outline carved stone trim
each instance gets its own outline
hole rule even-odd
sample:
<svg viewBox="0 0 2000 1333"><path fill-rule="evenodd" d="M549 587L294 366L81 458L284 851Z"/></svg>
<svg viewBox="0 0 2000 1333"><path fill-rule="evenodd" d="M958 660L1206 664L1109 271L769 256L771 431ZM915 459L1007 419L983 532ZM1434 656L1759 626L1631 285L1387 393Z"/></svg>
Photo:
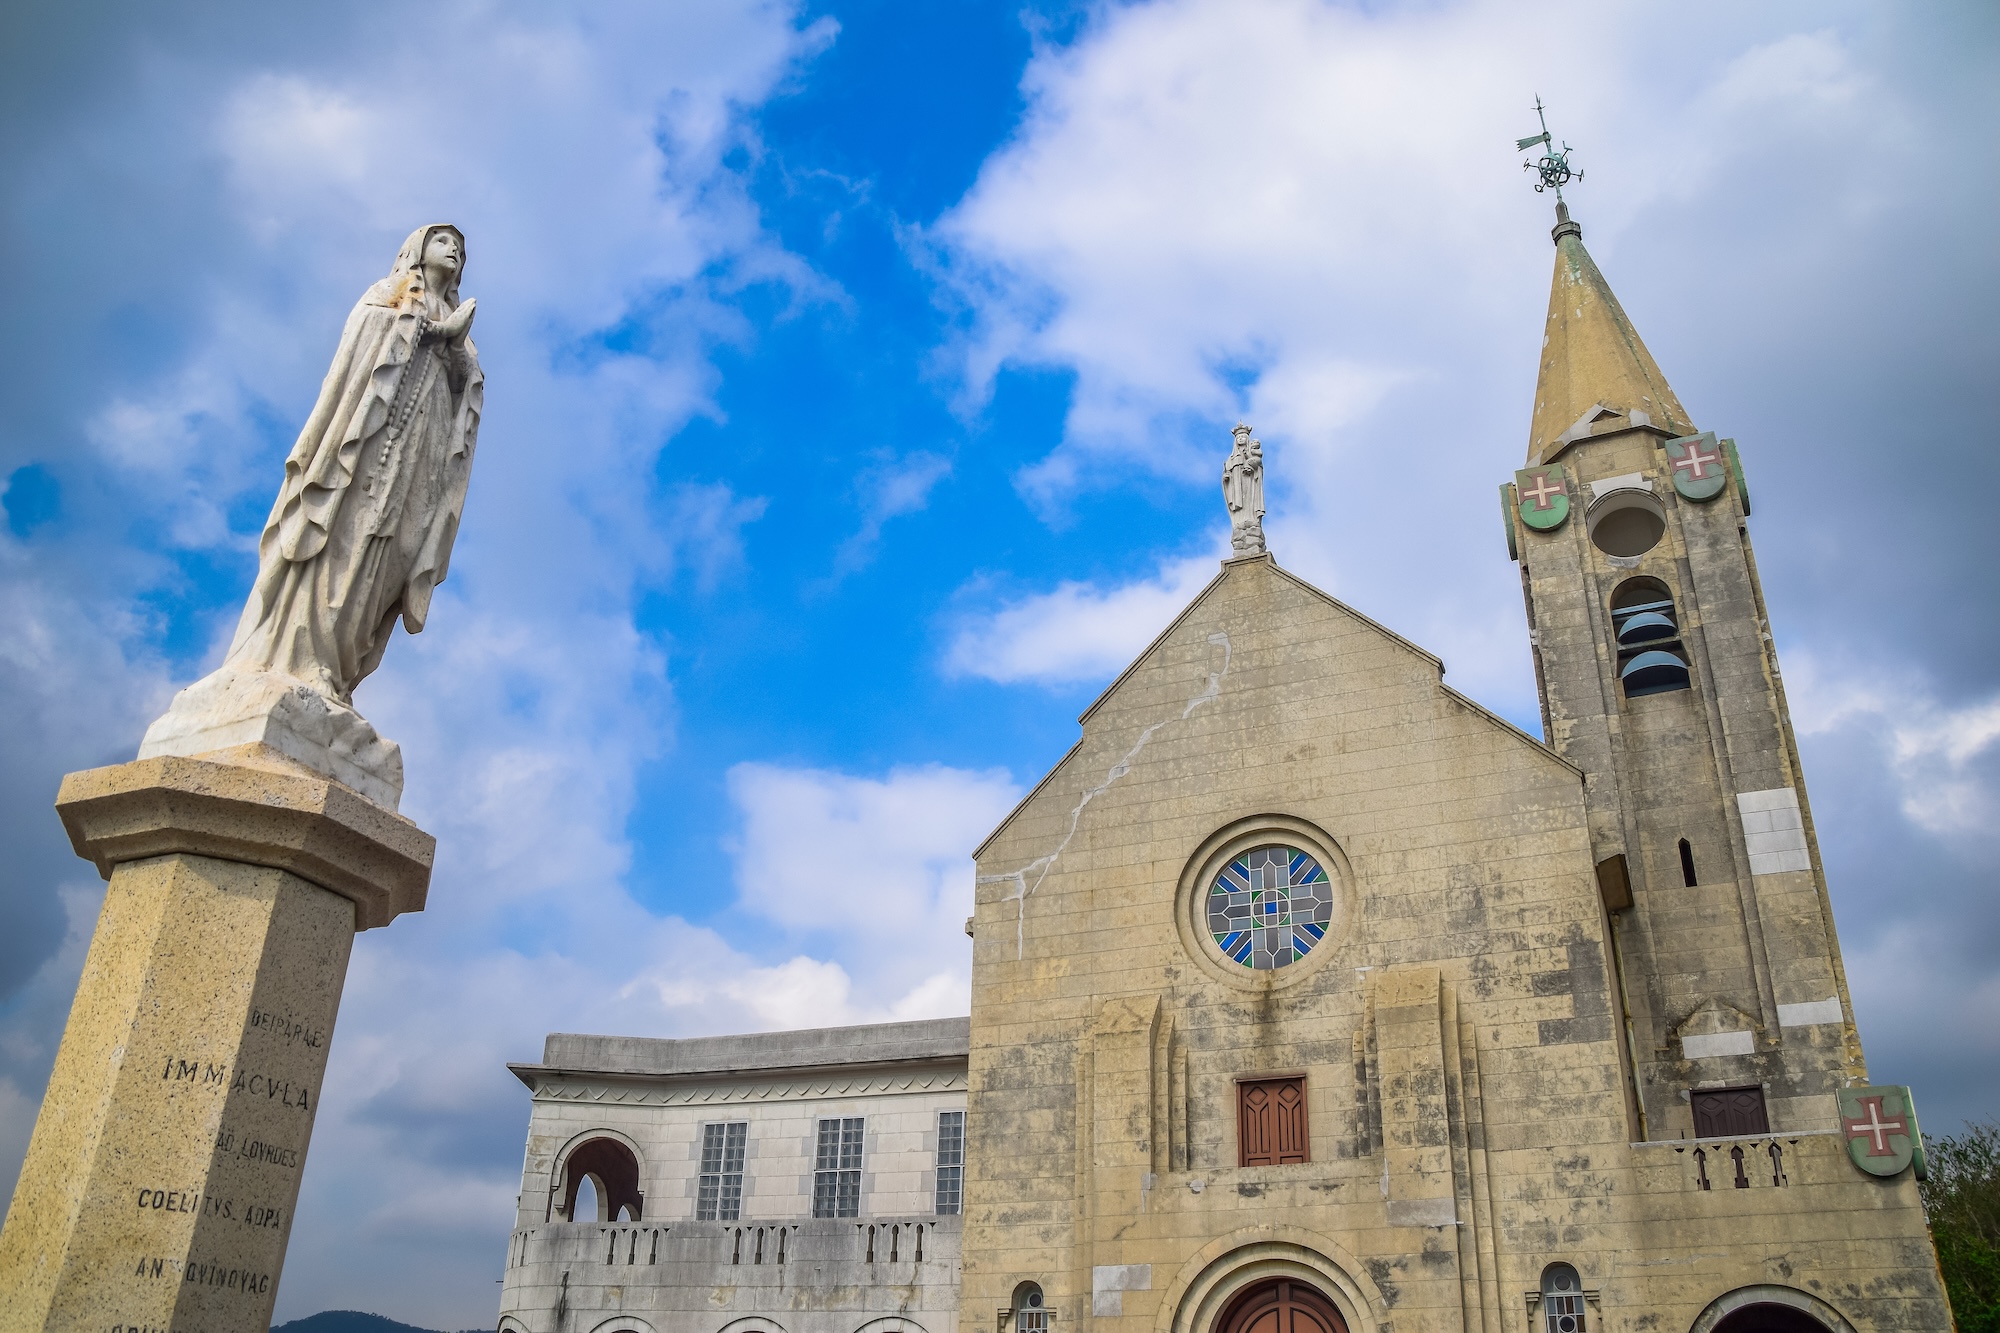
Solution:
<svg viewBox="0 0 2000 1333"><path fill-rule="evenodd" d="M203 759L162 756L67 775L60 788L56 807L78 855L92 862L107 881L118 864L180 853L283 870L355 903L356 930L382 926L401 913L423 910L437 842L410 820L378 806L348 788L265 746L246 746Z"/></svg>

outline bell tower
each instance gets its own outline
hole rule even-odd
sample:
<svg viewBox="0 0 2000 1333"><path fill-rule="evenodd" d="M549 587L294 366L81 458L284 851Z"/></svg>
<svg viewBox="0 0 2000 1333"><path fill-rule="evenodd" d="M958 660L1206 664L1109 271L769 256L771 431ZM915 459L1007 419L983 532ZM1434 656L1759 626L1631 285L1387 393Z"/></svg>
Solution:
<svg viewBox="0 0 2000 1333"><path fill-rule="evenodd" d="M1519 561L1547 743L1584 771L1590 836L1615 956L1637 1130L1647 1139L1832 1129L1837 1119L1834 1089L1865 1074L1798 755L1749 536L1750 499L1736 442L1697 428L1584 247L1581 227L1558 202L1555 267L1526 464L1502 490L1510 553Z"/></svg>

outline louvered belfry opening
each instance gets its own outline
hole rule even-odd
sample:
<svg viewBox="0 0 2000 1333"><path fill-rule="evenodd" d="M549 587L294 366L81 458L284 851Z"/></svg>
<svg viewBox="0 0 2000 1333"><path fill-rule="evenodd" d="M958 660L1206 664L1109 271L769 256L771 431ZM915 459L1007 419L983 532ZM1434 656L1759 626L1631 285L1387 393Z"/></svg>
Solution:
<svg viewBox="0 0 2000 1333"><path fill-rule="evenodd" d="M1621 687L1627 699L1689 688L1691 677L1672 591L1658 579L1642 576L1627 580L1614 591L1610 605Z"/></svg>

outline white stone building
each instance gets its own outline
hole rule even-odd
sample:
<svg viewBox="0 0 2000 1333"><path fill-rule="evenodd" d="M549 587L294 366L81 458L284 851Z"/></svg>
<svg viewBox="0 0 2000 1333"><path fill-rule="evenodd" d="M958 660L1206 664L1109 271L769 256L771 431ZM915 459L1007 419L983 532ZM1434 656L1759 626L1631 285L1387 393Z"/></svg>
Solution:
<svg viewBox="0 0 2000 1333"><path fill-rule="evenodd" d="M502 1333L670 1333L956 1333L968 1024L963 1018L746 1036L673 1040L551 1034L541 1064L511 1066L534 1095L522 1185L503 1283Z"/></svg>

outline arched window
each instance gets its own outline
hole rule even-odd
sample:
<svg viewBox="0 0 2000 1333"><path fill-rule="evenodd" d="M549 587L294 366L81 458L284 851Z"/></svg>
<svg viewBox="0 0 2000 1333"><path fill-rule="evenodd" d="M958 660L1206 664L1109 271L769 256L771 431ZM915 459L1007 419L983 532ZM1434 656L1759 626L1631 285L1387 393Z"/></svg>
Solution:
<svg viewBox="0 0 2000 1333"><path fill-rule="evenodd" d="M1015 1289L1013 1299L1014 1333L1047 1333L1049 1321L1041 1287L1033 1281L1023 1281Z"/></svg>
<svg viewBox="0 0 2000 1333"><path fill-rule="evenodd" d="M1694 888L1698 883L1696 869L1691 844L1688 839L1682 838L1678 844L1679 855L1685 886Z"/></svg>
<svg viewBox="0 0 2000 1333"><path fill-rule="evenodd" d="M1691 678L1672 593L1662 581L1644 576L1627 580L1614 591L1611 602L1612 622L1621 687L1626 697L1631 698L1689 688Z"/></svg>
<svg viewBox="0 0 2000 1333"><path fill-rule="evenodd" d="M639 1164L631 1149L616 1139L605 1137L588 1139L570 1152L564 1164L562 1214L569 1221L643 1220L643 1195L639 1188ZM577 1212L579 1192L587 1179L596 1198L591 1217L581 1217Z"/></svg>
<svg viewBox="0 0 2000 1333"><path fill-rule="evenodd" d="M1541 1308L1545 1333L1585 1333L1585 1299L1577 1271L1568 1263L1554 1263L1545 1268L1541 1284Z"/></svg>

